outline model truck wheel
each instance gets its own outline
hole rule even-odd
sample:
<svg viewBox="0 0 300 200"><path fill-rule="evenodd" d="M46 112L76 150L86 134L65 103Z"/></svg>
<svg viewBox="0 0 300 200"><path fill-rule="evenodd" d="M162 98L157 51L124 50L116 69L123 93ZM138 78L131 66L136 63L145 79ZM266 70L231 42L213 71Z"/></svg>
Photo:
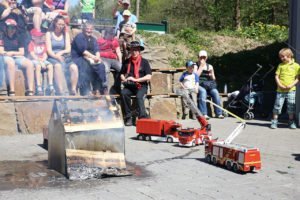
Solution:
<svg viewBox="0 0 300 200"><path fill-rule="evenodd" d="M195 139L192 143L192 147L196 146L195 141Z"/></svg>
<svg viewBox="0 0 300 200"><path fill-rule="evenodd" d="M233 164L233 171L237 173L239 172L239 170L237 164Z"/></svg>
<svg viewBox="0 0 300 200"><path fill-rule="evenodd" d="M208 153L208 155L206 155L206 161L209 163L211 163L211 157Z"/></svg>
<svg viewBox="0 0 300 200"><path fill-rule="evenodd" d="M232 168L231 162L229 161L227 161L226 164L226 168L229 170L233 169Z"/></svg>
<svg viewBox="0 0 300 200"><path fill-rule="evenodd" d="M145 140L147 141L151 141L151 136L145 136Z"/></svg>
<svg viewBox="0 0 300 200"><path fill-rule="evenodd" d="M169 137L167 139L168 144L169 143L173 143L173 138Z"/></svg>
<svg viewBox="0 0 300 200"><path fill-rule="evenodd" d="M213 157L212 160L213 164L216 165L217 165L217 161L216 157Z"/></svg>
<svg viewBox="0 0 300 200"><path fill-rule="evenodd" d="M138 140L143 140L144 138L144 136L139 134L137 137Z"/></svg>

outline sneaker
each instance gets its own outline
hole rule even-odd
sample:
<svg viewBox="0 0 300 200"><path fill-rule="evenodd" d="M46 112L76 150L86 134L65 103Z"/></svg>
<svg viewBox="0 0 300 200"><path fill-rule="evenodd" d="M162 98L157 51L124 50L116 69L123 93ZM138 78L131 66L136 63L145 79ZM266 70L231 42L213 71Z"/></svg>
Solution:
<svg viewBox="0 0 300 200"><path fill-rule="evenodd" d="M295 123L294 120L290 120L289 123L289 128L292 129L296 129L297 128Z"/></svg>
<svg viewBox="0 0 300 200"><path fill-rule="evenodd" d="M204 115L205 119L208 120L211 118L207 115Z"/></svg>
<svg viewBox="0 0 300 200"><path fill-rule="evenodd" d="M126 118L125 126L132 126L133 125L132 120L132 118L128 118L127 120Z"/></svg>
<svg viewBox="0 0 300 200"><path fill-rule="evenodd" d="M218 115L217 118L222 119L224 119L224 117L221 113L221 115Z"/></svg>
<svg viewBox="0 0 300 200"><path fill-rule="evenodd" d="M271 119L271 124L270 128L272 129L276 129L277 128L278 120L274 120L276 119L272 120Z"/></svg>
<svg viewBox="0 0 300 200"><path fill-rule="evenodd" d="M45 94L46 92L46 96L54 96L55 94L55 90L53 86L54 85L49 85L47 88Z"/></svg>
<svg viewBox="0 0 300 200"><path fill-rule="evenodd" d="M41 86L38 86L36 90L36 95L39 96L43 96L44 95L43 90Z"/></svg>

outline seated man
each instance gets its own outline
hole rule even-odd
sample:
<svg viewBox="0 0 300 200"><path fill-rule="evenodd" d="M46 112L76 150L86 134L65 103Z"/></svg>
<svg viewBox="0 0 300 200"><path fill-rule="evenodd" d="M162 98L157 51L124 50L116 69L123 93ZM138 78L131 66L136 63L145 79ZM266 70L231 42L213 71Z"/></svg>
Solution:
<svg viewBox="0 0 300 200"><path fill-rule="evenodd" d="M95 82L95 81L99 81L100 87L100 94L107 94L107 85L105 73L105 66L102 62L100 58L100 54L99 49L96 38L92 37L93 29L94 27L92 23L88 22L83 25L82 33L79 33L74 39L72 43L72 48L71 52L74 63L78 66L79 72L79 83L78 83L80 90L80 95L88 95L90 91L91 84ZM93 88L94 92L97 88ZM93 86L97 86L94 83Z"/></svg>
<svg viewBox="0 0 300 200"><path fill-rule="evenodd" d="M144 98L147 92L148 88L148 84L151 79L152 74L151 69L149 63L146 59L142 58L141 53L144 49L144 47L141 43L137 41L130 42L130 47L131 57L125 61L122 67L120 79L124 87L121 91L121 97L124 105L125 119L125 126L132 126L131 100L131 96L136 95L138 115L138 118L147 118L148 116L146 112L144 102Z"/></svg>
<svg viewBox="0 0 300 200"><path fill-rule="evenodd" d="M104 37L100 37L97 41L99 46L101 58L105 66L106 74L106 81L109 82L109 77L110 69L114 70L114 81L113 89L112 93L120 93L120 78L119 78L122 62L122 57L119 44L117 39L115 38L114 37L114 30L112 29L107 29L105 32Z"/></svg>
<svg viewBox="0 0 300 200"><path fill-rule="evenodd" d="M15 67L17 66L26 70L26 74L28 88L28 90L26 93L27 96L31 96L34 95L33 89L34 85L34 70L33 63L28 59L24 57L24 42L21 37L17 33L17 22L13 19L7 19L5 22L4 33L0 41L0 55L3 55L4 64L6 67L7 72L9 81L8 80L9 86L9 96L15 96Z"/></svg>

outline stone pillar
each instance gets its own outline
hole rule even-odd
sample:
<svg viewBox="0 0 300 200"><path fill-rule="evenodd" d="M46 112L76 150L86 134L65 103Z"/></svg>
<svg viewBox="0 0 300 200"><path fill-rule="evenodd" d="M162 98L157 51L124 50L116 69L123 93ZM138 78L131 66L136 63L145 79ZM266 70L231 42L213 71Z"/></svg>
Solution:
<svg viewBox="0 0 300 200"><path fill-rule="evenodd" d="M293 50L295 54L295 58L298 63L300 63L300 16L300 12L298 12L300 9L300 1L296 0L289 0L289 11L290 15L289 30L290 30L289 35L289 44L290 46ZM296 116L298 119L298 126L300 126L300 87L299 83L297 88L296 105Z"/></svg>

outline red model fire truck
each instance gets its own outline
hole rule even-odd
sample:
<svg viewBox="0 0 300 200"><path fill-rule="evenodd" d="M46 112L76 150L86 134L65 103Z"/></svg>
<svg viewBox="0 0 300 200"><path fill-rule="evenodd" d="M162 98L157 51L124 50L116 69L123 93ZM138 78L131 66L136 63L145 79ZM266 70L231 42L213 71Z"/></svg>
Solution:
<svg viewBox="0 0 300 200"><path fill-rule="evenodd" d="M183 90L178 90L175 92L183 97L186 101L193 114L195 114L197 119L201 126L201 128L193 128L181 129L179 132L179 146L186 146L190 147L201 144L204 144L206 141L211 140L211 134L209 133L211 129L210 125L202 114L199 110L196 105L186 92Z"/></svg>
<svg viewBox="0 0 300 200"><path fill-rule="evenodd" d="M181 127L182 125L171 120L169 121L165 120L145 119L138 119L136 123L136 127L137 139L142 140L150 141L151 140L161 141L174 142L178 142L178 131Z"/></svg>
<svg viewBox="0 0 300 200"><path fill-rule="evenodd" d="M235 144L231 143L235 137L239 135L246 125L245 121L239 118L233 114L227 111L228 113L241 120L241 122L229 136L223 141L212 140L208 141L205 145L205 158L207 162L216 165L218 164L226 167L226 168L235 172L246 172L256 170L261 170L261 163L260 152L258 148L246 146L245 145Z"/></svg>

